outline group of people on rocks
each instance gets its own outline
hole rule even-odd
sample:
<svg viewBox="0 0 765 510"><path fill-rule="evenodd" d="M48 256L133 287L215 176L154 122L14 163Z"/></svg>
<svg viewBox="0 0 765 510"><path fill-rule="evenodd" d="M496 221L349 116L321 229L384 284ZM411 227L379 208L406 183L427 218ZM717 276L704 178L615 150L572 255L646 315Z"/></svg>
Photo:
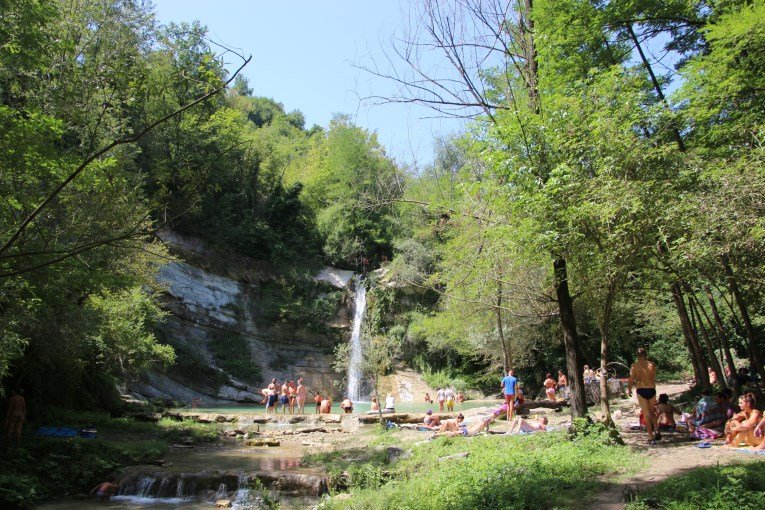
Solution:
<svg viewBox="0 0 765 510"><path fill-rule="evenodd" d="M293 380L286 380L279 386L277 379L273 378L267 388L261 389L261 395L263 396L267 414L275 414L277 403L281 405L282 414L290 413L295 414L296 409L298 414L304 414L307 391L302 378L297 379L297 383Z"/></svg>

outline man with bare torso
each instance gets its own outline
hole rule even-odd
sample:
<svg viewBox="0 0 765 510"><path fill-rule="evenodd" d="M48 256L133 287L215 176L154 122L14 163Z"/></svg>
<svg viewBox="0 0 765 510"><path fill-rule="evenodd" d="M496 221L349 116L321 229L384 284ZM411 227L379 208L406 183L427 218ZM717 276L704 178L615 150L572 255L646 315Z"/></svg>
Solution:
<svg viewBox="0 0 765 510"><path fill-rule="evenodd" d="M15 438L16 444L20 443L22 427L26 419L26 406L24 397L18 391L11 390L9 399L5 425L6 427L6 442L10 445L11 437Z"/></svg>
<svg viewBox="0 0 765 510"><path fill-rule="evenodd" d="M289 405L289 388L288 381L285 380L281 387L280 394L280 401L282 413L286 415L286 410Z"/></svg>
<svg viewBox="0 0 765 510"><path fill-rule="evenodd" d="M655 382L656 372L656 364L647 360L647 353L645 348L640 347L637 352L637 361L631 366L628 384L629 395L632 396L632 392L633 384L636 388L636 393L645 421L650 444L662 438L658 431L655 409L656 405L656 386Z"/></svg>

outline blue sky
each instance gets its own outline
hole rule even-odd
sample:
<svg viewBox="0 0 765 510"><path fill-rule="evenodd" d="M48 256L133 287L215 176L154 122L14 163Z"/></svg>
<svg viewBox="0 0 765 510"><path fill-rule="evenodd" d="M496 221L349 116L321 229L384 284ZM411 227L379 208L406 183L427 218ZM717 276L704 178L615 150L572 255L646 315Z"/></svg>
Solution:
<svg viewBox="0 0 765 510"><path fill-rule="evenodd" d="M212 38L253 56L253 60L243 71L256 95L270 97L284 104L286 111L297 109L305 114L307 127L316 124L326 126L335 113L351 114L358 125L377 133L381 142L398 162L424 164L432 160L432 143L435 136L461 129L455 120L432 118L434 112L415 105L390 104L373 106L359 100L370 95L392 96L393 84L354 67L354 62L385 61L382 47L388 47L391 36L407 22L408 2L394 0L370 1L364 0L286 1L232 0L155 0L157 16L161 23L198 20L207 27Z"/></svg>

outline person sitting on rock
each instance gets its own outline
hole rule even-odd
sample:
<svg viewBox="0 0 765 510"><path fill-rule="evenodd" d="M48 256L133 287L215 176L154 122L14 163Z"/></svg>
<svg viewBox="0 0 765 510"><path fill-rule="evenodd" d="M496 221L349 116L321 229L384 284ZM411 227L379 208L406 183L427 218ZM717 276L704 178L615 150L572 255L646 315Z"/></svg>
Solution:
<svg viewBox="0 0 765 510"><path fill-rule="evenodd" d="M433 430L440 428L441 423L440 419L437 415L433 414L433 409L428 409L424 418L423 421L424 426Z"/></svg>
<svg viewBox="0 0 765 510"><path fill-rule="evenodd" d="M320 406L320 414L329 414L331 413L332 401L331 396L328 395L326 398L321 401Z"/></svg>
<svg viewBox="0 0 765 510"><path fill-rule="evenodd" d="M371 402L370 412L376 412L380 411L380 405L376 397L372 397Z"/></svg>
<svg viewBox="0 0 765 510"><path fill-rule="evenodd" d="M395 413L395 398L392 393L389 393L386 398L385 409L384 407L383 412Z"/></svg>

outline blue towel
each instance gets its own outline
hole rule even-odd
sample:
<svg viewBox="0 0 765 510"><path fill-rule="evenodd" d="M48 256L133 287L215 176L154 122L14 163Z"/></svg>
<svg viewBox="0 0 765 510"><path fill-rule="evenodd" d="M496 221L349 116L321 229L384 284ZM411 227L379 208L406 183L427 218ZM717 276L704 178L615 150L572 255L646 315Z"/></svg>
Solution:
<svg viewBox="0 0 765 510"><path fill-rule="evenodd" d="M39 427L35 434L36 436L55 437L77 437L78 433L77 429L66 427Z"/></svg>

